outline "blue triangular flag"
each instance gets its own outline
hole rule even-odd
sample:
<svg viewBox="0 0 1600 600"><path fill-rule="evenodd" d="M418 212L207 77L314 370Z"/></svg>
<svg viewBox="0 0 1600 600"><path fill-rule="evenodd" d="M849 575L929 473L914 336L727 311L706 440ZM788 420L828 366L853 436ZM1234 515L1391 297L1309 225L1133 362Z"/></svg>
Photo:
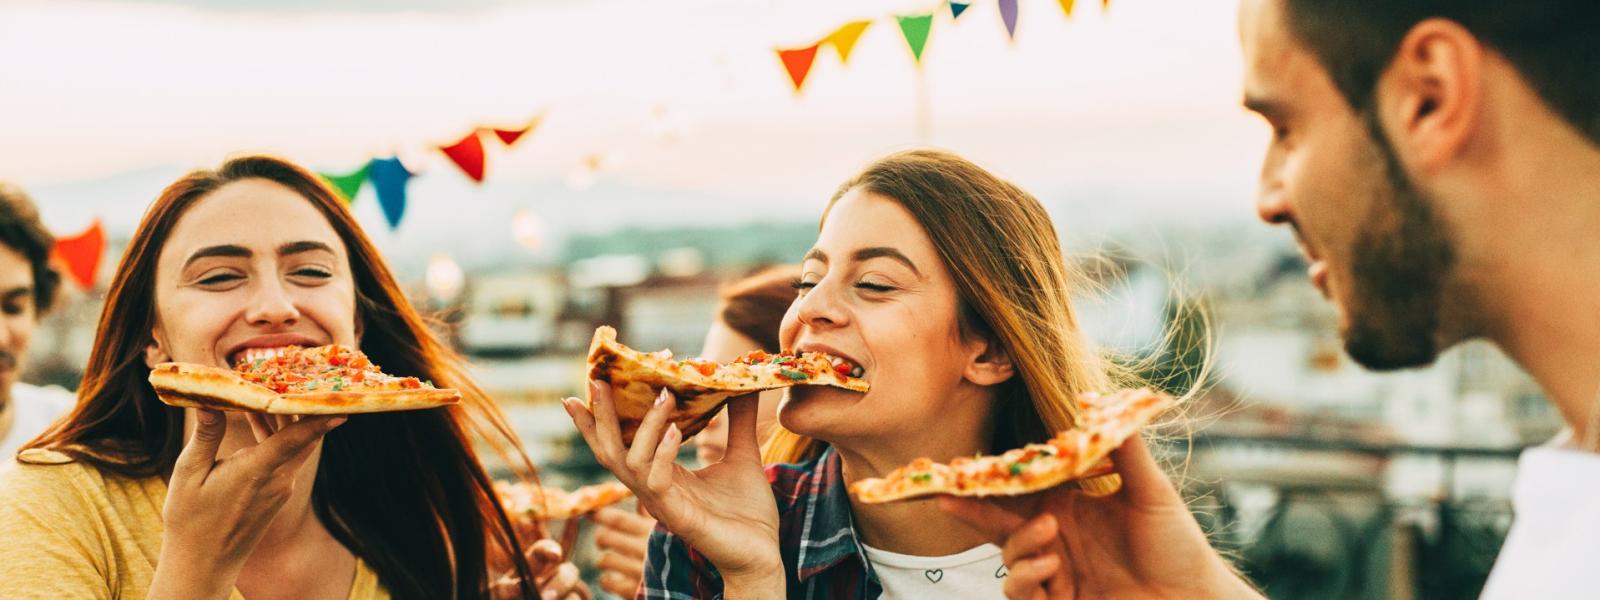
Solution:
<svg viewBox="0 0 1600 600"><path fill-rule="evenodd" d="M379 204L391 228L396 230L406 209L406 185L413 174L406 169L396 156L388 158L373 159L370 164L369 178L376 193Z"/></svg>
<svg viewBox="0 0 1600 600"><path fill-rule="evenodd" d="M959 18L964 11L970 7L970 2L962 3L964 2L955 2L953 1L949 3L952 14L952 18Z"/></svg>

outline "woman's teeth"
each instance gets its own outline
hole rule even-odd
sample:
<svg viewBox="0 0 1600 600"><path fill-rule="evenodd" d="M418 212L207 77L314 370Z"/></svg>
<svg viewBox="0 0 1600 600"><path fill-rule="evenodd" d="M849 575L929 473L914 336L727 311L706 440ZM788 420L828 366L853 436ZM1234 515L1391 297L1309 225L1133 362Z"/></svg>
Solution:
<svg viewBox="0 0 1600 600"><path fill-rule="evenodd" d="M849 362L843 358L837 357L832 357L832 365L836 368L841 365L847 365L851 367L849 371L850 377L859 378L864 375L864 371L862 367Z"/></svg>
<svg viewBox="0 0 1600 600"><path fill-rule="evenodd" d="M248 348L237 354L237 358L234 364L241 364L252 363L258 360L264 360L274 358L282 354L285 349L284 347L277 347L275 348Z"/></svg>

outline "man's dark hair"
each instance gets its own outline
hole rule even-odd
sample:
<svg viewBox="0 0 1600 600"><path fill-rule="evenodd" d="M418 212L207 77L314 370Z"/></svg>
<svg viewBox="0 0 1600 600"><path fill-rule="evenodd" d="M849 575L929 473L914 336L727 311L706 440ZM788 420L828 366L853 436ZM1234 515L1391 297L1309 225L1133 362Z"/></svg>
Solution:
<svg viewBox="0 0 1600 600"><path fill-rule="evenodd" d="M22 255L30 264L32 271L36 314L44 314L53 306L61 281L60 274L51 266L50 259L55 242L54 236L44 227L35 204L25 192L16 186L0 181L0 243Z"/></svg>
<svg viewBox="0 0 1600 600"><path fill-rule="evenodd" d="M1360 113L1370 109L1378 78L1392 61L1404 36L1419 22L1436 17L1455 21L1476 36L1484 45L1506 58L1546 103L1593 144L1600 145L1600 40L1600 0L1302 0L1285 0L1289 25L1296 38L1315 54L1349 104Z"/></svg>

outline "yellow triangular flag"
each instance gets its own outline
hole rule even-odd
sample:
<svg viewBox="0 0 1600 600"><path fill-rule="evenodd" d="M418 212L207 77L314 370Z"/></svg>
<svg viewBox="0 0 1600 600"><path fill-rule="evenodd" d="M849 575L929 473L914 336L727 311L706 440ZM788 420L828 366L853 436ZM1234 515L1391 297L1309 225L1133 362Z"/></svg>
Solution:
<svg viewBox="0 0 1600 600"><path fill-rule="evenodd" d="M866 28L870 25L871 21L863 20L848 23L840 27L826 37L824 42L833 46L839 55L841 63L847 63L850 54L854 46Z"/></svg>
<svg viewBox="0 0 1600 600"><path fill-rule="evenodd" d="M1074 8L1075 0L1059 0L1060 5L1066 16L1071 17Z"/></svg>

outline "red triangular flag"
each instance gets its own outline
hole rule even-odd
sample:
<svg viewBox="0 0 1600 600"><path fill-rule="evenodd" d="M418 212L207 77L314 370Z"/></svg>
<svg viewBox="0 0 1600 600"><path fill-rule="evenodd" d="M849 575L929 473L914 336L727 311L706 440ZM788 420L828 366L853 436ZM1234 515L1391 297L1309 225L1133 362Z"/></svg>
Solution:
<svg viewBox="0 0 1600 600"><path fill-rule="evenodd" d="M806 48L785 50L781 49L776 50L785 67L797 93L800 91L814 60L821 43Z"/></svg>
<svg viewBox="0 0 1600 600"><path fill-rule="evenodd" d="M92 225L86 230L76 235L57 239L54 249L55 256L67 265L68 274L86 290L92 289L96 279L97 271L106 247L106 239L102 223L97 217Z"/></svg>
<svg viewBox="0 0 1600 600"><path fill-rule="evenodd" d="M485 151L477 130L474 130L452 145L439 147L468 177L479 183L483 182L485 171Z"/></svg>
<svg viewBox="0 0 1600 600"><path fill-rule="evenodd" d="M494 128L493 131L503 144L508 147L514 144L525 135L536 129L542 120L543 114L533 117L527 125L520 129L506 129Z"/></svg>

